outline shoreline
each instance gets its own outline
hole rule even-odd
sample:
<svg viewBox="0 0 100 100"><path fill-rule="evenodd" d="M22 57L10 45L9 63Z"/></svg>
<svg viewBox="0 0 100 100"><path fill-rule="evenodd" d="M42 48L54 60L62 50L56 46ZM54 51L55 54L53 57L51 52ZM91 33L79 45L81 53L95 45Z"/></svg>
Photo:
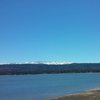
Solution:
<svg viewBox="0 0 100 100"><path fill-rule="evenodd" d="M71 94L64 96L62 96L50 99L51 100L100 100L100 88L93 88L95 89L86 90L85 92L79 93Z"/></svg>
<svg viewBox="0 0 100 100"><path fill-rule="evenodd" d="M0 76L17 76L30 75L42 75L40 74L45 75L50 75L54 74L52 75L65 74L100 74L100 72L79 72L81 73L75 72L71 72L69 73L43 73L31 74L0 74Z"/></svg>

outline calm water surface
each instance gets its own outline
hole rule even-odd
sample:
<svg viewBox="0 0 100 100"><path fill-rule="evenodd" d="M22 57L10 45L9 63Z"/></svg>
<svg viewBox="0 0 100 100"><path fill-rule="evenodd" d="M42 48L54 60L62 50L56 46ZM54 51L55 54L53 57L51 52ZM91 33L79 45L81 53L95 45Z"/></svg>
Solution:
<svg viewBox="0 0 100 100"><path fill-rule="evenodd" d="M100 75L99 73L97 73L92 74L48 74L30 75L20 75L16 76L12 75L6 76L0 76L0 100L47 100L48 98L52 98L60 96L63 96L67 94L77 93L82 92L88 89L91 89L100 87Z"/></svg>

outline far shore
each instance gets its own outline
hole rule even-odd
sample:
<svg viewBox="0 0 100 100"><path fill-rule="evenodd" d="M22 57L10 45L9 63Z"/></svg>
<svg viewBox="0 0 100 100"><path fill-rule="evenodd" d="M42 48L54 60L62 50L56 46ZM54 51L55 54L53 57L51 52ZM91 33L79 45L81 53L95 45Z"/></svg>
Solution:
<svg viewBox="0 0 100 100"><path fill-rule="evenodd" d="M59 97L52 99L49 100L100 100L100 88L95 88L97 89L92 89L88 91L82 93L76 94L71 94L63 97Z"/></svg>

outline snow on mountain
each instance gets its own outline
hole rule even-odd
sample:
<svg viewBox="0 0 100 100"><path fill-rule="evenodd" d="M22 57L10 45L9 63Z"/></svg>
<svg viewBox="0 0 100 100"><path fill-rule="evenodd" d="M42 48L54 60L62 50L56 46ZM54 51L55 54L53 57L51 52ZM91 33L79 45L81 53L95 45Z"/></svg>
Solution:
<svg viewBox="0 0 100 100"><path fill-rule="evenodd" d="M0 65L11 64L41 64L54 65L61 65L68 64L72 64L74 62L61 61L63 62L53 61L33 61L35 62L31 62L19 63L0 63Z"/></svg>
<svg viewBox="0 0 100 100"><path fill-rule="evenodd" d="M53 61L47 62L49 61L45 61L37 62L39 61L35 62L27 62L27 64L41 64L54 65L59 65L68 64L72 64L74 62L65 62L67 61L61 62Z"/></svg>

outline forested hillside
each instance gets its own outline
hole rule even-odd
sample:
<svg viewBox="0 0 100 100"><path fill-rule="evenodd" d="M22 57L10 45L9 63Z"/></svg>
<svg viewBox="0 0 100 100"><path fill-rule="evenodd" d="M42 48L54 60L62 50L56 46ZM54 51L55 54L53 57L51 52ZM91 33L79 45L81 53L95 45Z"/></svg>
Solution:
<svg viewBox="0 0 100 100"><path fill-rule="evenodd" d="M0 75L6 75L19 74L17 75L24 74L35 74L50 73L79 73L94 72L100 72L100 63L75 63L71 64L57 65L38 64L8 64L0 65Z"/></svg>

